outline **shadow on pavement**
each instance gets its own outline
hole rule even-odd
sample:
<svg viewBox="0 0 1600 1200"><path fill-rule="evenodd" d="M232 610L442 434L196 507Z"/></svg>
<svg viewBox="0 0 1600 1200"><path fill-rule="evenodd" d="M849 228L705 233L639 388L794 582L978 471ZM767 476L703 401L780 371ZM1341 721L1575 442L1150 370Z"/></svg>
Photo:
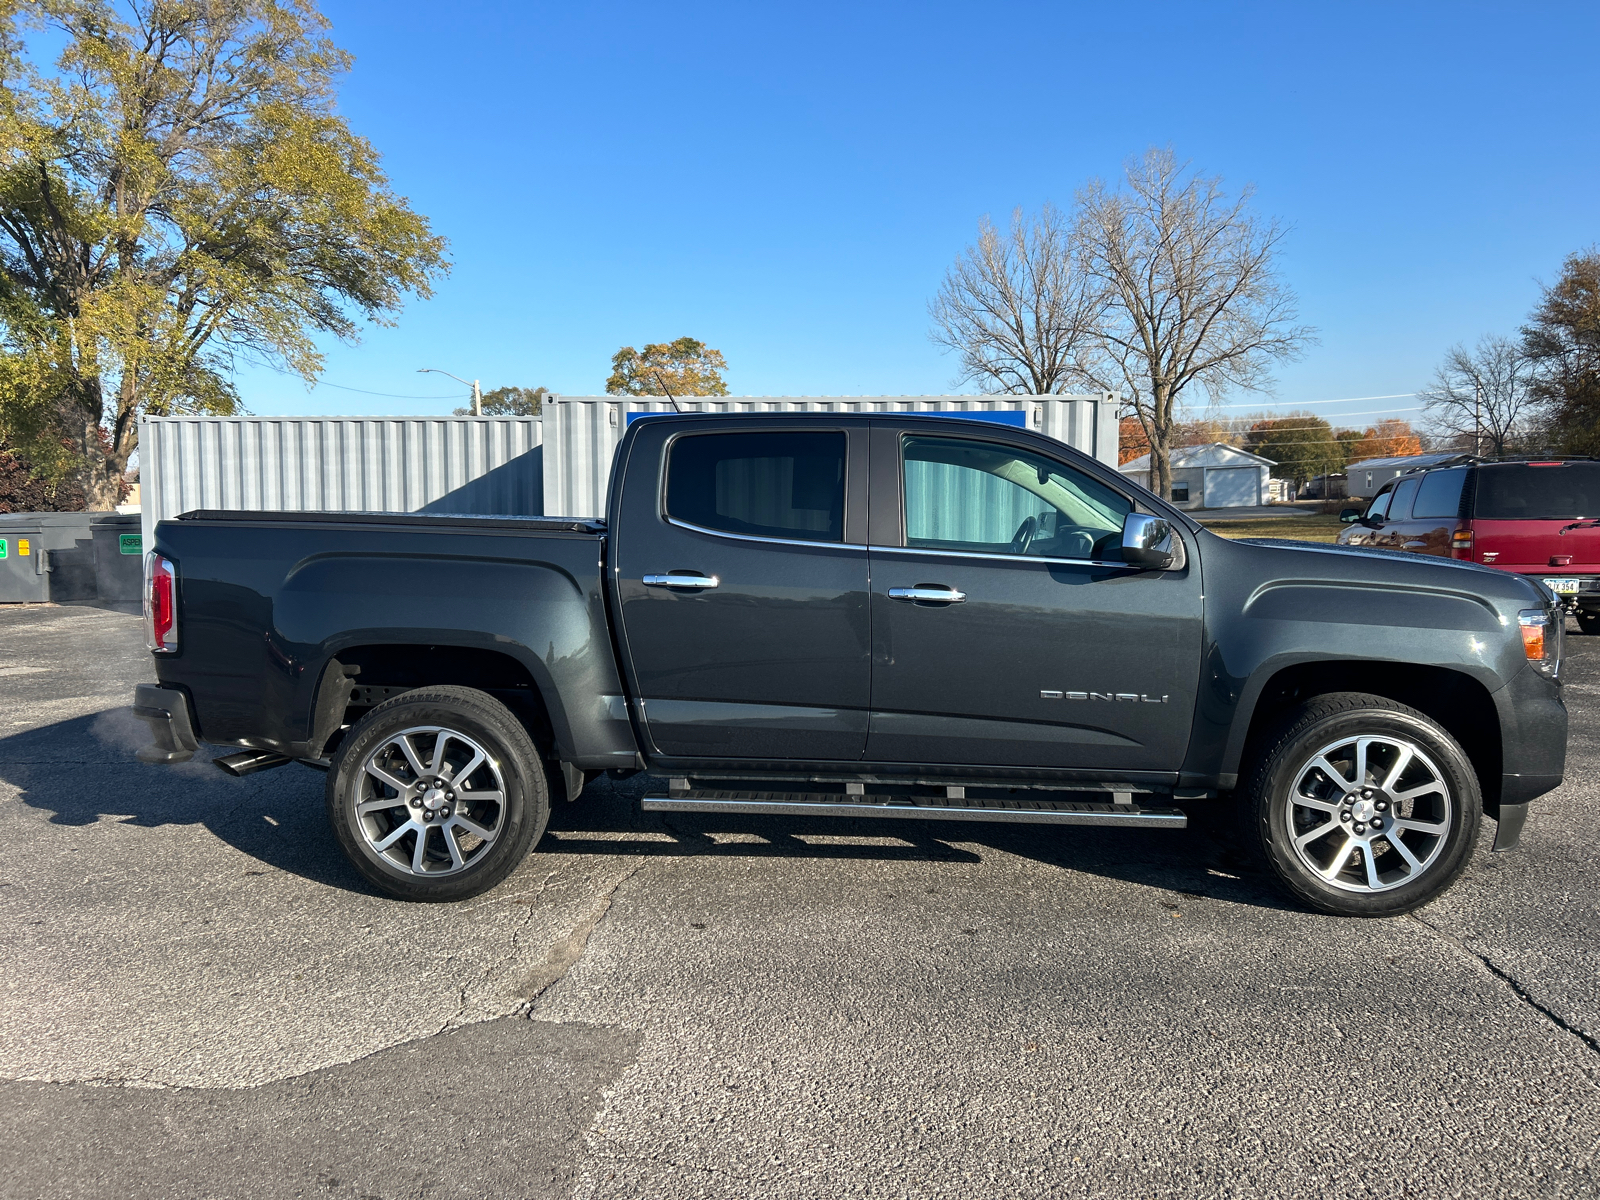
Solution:
<svg viewBox="0 0 1600 1200"><path fill-rule="evenodd" d="M960 822L641 813L636 805L645 783L640 779L625 782L595 781L576 803L558 805L536 853L652 857L686 856L973 863L982 862L982 846L1066 871L1091 874L1183 894L1271 908L1290 907L1265 880L1239 868L1215 821L1200 822L1184 832ZM50 823L76 827L114 819L141 826L202 825L220 840L276 869L343 890L373 893L343 857L325 822L323 774L294 764L241 779L225 775L212 765L205 749L190 763L166 766L139 763L133 753L148 740L146 728L124 707L0 738L0 777L19 789L24 804L50 813Z"/></svg>

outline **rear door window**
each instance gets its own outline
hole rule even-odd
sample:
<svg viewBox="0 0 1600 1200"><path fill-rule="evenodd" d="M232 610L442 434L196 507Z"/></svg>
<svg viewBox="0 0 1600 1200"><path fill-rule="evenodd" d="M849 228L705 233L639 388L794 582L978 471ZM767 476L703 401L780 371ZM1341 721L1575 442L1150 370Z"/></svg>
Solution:
<svg viewBox="0 0 1600 1200"><path fill-rule="evenodd" d="M1461 495L1467 476L1467 468L1428 472L1424 477L1413 504L1412 515L1416 519L1456 518L1459 514Z"/></svg>
<svg viewBox="0 0 1600 1200"><path fill-rule="evenodd" d="M1402 481L1396 485L1388 510L1388 520L1404 520L1410 517L1413 499L1417 492L1420 480L1415 478Z"/></svg>
<svg viewBox="0 0 1600 1200"><path fill-rule="evenodd" d="M1569 462L1544 465L1526 464L1493 464L1479 468L1473 515L1478 518L1510 520L1521 519L1567 520L1600 516L1600 462Z"/></svg>
<svg viewBox="0 0 1600 1200"><path fill-rule="evenodd" d="M845 439L844 432L795 432L698 434L683 436L672 442L668 460L666 507L668 518L715 531L792 540L843 542Z"/></svg>

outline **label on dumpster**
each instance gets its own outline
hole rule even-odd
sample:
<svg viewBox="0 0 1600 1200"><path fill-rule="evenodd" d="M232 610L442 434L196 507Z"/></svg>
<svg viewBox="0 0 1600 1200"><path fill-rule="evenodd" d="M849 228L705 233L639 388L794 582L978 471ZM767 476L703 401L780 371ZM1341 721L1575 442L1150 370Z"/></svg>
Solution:
<svg viewBox="0 0 1600 1200"><path fill-rule="evenodd" d="M120 534L119 539L119 545L120 553L124 555L138 555L142 553L142 534Z"/></svg>
<svg viewBox="0 0 1600 1200"><path fill-rule="evenodd" d="M8 555L8 546L9 544L6 539L0 538L0 559L5 559Z"/></svg>
<svg viewBox="0 0 1600 1200"><path fill-rule="evenodd" d="M17 544L17 552L18 556L23 557L29 556L31 552L31 543L29 539L19 538Z"/></svg>

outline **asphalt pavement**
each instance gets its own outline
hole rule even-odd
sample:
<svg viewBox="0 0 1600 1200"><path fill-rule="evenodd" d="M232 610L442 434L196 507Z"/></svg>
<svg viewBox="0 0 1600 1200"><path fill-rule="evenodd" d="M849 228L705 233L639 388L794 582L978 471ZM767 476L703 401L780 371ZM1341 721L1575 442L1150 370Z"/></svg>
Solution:
<svg viewBox="0 0 1600 1200"><path fill-rule="evenodd" d="M500 890L457 906L409 906L370 893L338 853L322 815L323 776L296 765L238 780L201 761L165 768L134 761L145 734L125 707L150 670L135 615L80 606L0 609L0 988L0 1197L144 1198L781 1197L1578 1196L1600 1192L1600 773L1600 638L1568 636L1569 783L1535 803L1521 851L1490 857L1491 822L1467 876L1443 899L1408 919L1347 921L1294 908L1207 833L643 815L634 810L642 783L600 784L556 813L549 836Z"/></svg>

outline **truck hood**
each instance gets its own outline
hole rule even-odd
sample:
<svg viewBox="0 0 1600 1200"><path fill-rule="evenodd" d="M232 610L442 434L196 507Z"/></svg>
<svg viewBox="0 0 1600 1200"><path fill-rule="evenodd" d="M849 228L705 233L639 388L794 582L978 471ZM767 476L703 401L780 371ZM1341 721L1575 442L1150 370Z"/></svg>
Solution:
<svg viewBox="0 0 1600 1200"><path fill-rule="evenodd" d="M1406 580L1454 589L1475 591L1487 597L1510 598L1522 596L1539 603L1553 603L1554 597L1543 585L1530 578L1471 562L1402 551L1338 544L1314 544L1298 541L1274 539L1240 539L1240 543L1258 546L1279 553L1299 555L1333 555L1384 563L1387 569L1383 573L1394 580L1393 567L1402 566Z"/></svg>

